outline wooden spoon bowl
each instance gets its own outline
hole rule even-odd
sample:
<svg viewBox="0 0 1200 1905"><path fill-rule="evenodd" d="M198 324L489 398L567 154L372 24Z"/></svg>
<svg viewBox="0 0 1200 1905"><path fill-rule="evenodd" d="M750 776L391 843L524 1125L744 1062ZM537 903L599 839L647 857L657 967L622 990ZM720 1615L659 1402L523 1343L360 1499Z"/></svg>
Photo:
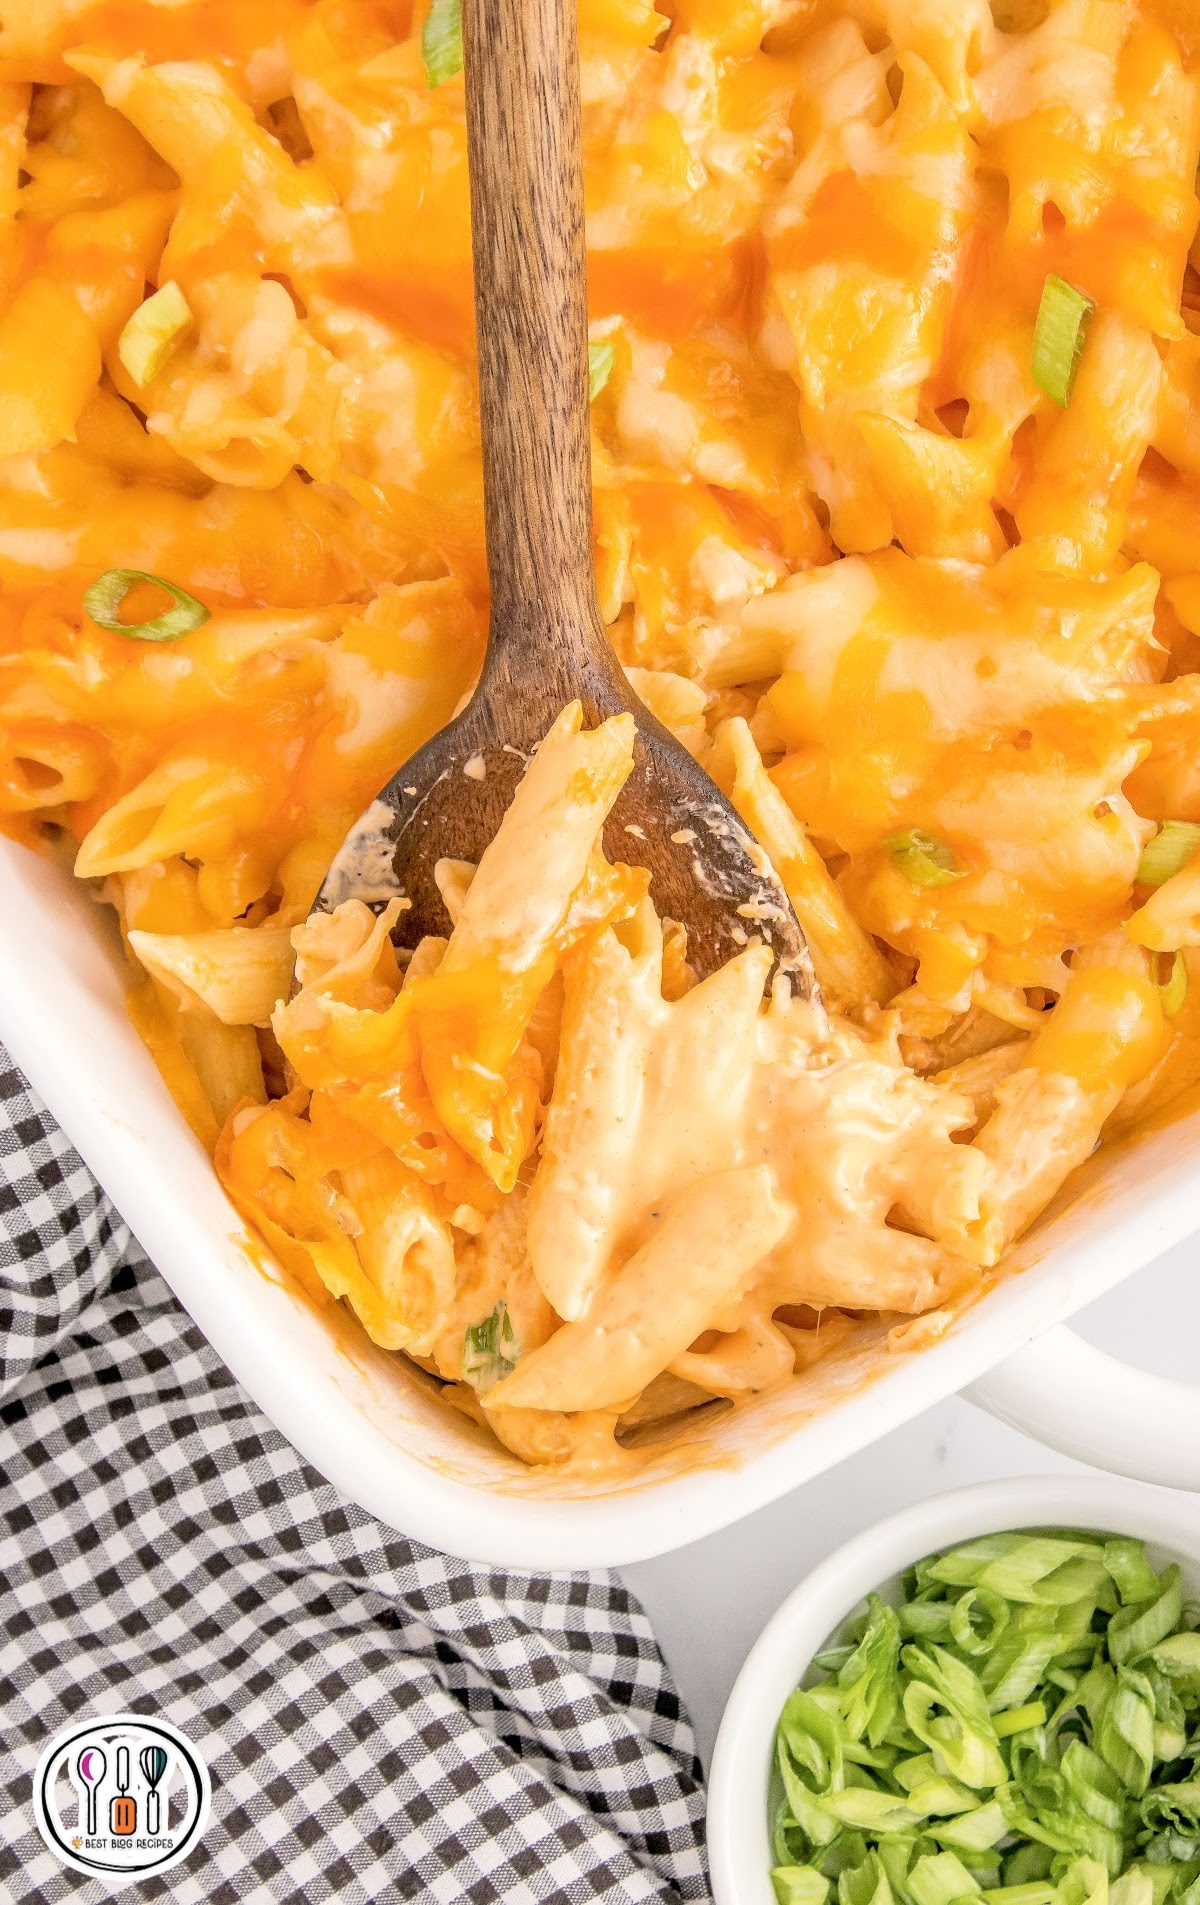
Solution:
<svg viewBox="0 0 1200 1905"><path fill-rule="evenodd" d="M399 892L412 902L396 922L396 943L414 946L424 934L446 934L451 925L433 874L439 858L477 861L497 831L528 757L567 703L580 700L588 726L626 709L636 721L635 766L604 831L608 857L649 868L656 909L688 927L688 959L700 975L714 970L757 936L808 991L812 974L799 924L768 860L715 784L632 691L607 638L597 602L593 569L585 248L577 47L572 0L463 0L463 28L488 570L491 587L489 641L482 677L466 709L406 762L348 836L317 899L326 910L354 896L376 905Z"/></svg>

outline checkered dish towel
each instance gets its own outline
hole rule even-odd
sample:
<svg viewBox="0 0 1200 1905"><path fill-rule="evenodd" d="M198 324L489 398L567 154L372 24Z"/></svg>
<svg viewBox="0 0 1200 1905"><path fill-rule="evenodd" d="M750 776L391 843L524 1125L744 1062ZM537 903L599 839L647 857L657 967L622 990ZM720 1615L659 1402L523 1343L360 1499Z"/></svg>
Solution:
<svg viewBox="0 0 1200 1905"><path fill-rule="evenodd" d="M324 1482L264 1418L179 1306L76 1153L0 1050L0 1898L15 1905L104 1896L100 1883L59 1866L35 1834L31 1775L45 1743L71 1719L131 1710L169 1718L200 1749L211 1769L214 1811L200 1846L182 1866L137 1885L138 1896L186 1905L420 1899L453 1905L554 1900L666 1905L708 1898L702 1844L703 1793L689 1725L642 1610L604 1573L536 1575L469 1565L393 1534Z"/></svg>

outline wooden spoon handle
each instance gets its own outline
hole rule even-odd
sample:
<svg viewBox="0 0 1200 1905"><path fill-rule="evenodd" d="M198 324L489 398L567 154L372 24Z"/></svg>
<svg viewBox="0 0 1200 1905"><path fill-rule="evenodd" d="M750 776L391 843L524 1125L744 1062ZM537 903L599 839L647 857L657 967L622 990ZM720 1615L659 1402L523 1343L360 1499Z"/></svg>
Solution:
<svg viewBox="0 0 1200 1905"><path fill-rule="evenodd" d="M492 595L489 668L532 685L543 666L565 681L596 663L607 676L613 664L598 612L593 568L584 212L575 0L463 0L463 29L488 564Z"/></svg>

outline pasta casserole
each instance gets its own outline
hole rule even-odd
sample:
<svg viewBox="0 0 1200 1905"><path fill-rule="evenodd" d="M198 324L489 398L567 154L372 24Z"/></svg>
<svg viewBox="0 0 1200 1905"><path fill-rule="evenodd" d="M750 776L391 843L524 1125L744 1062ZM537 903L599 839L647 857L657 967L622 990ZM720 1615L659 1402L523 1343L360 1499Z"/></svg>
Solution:
<svg viewBox="0 0 1200 1905"><path fill-rule="evenodd" d="M63 856L119 921L133 1018L235 1206L316 1303L345 1302L377 1345L405 1355L520 1459L597 1473L807 1369L883 1321L898 1354L936 1338L1095 1147L1159 1113L1200 1077L1200 211L1200 15L1184 0L613 0L581 0L597 583L612 641L636 691L725 790L780 875L808 940L819 990L795 997L752 932L732 962L698 982L681 926L656 914L644 873L605 854L604 822L633 763L630 716L586 729L578 704L562 709L479 864L439 863L448 934L398 951L399 899L313 910L332 855L386 780L467 696L481 666L487 616L458 0L0 0L0 812L15 841Z"/></svg>

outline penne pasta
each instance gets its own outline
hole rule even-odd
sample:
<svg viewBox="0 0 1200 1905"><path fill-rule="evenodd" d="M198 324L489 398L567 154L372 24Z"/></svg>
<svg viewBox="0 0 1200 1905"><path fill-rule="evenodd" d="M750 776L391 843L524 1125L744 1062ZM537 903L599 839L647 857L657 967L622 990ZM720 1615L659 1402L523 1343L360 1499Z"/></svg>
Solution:
<svg viewBox="0 0 1200 1905"><path fill-rule="evenodd" d="M974 1143L989 1168L976 1219L945 1224L939 1233L965 1254L984 1264L995 1264L1004 1246L1023 1230L1069 1175L1093 1151L1102 1127L1127 1090L1153 1069L1165 1052L1168 1037L1158 988L1140 971L1102 963L1074 971L1045 1027L1023 1052L1022 1063L995 1087L995 1109Z"/></svg>
<svg viewBox="0 0 1200 1905"><path fill-rule="evenodd" d="M1155 952L1174 951L1184 947L1200 944L1200 859L1193 858L1155 890L1144 903L1125 923L1125 929L1132 941Z"/></svg>
<svg viewBox="0 0 1200 1905"><path fill-rule="evenodd" d="M290 933L284 930L234 928L205 934L175 935L129 930L129 945L141 965L189 1010L213 1015L227 1026L267 1026L277 1003L288 995L294 962Z"/></svg>
<svg viewBox="0 0 1200 1905"><path fill-rule="evenodd" d="M873 941L861 930L795 815L766 773L747 724L736 716L718 730L707 766L762 845L780 877L805 934L819 982L833 997L856 1004L886 1001L895 988L891 969Z"/></svg>
<svg viewBox="0 0 1200 1905"><path fill-rule="evenodd" d="M247 1100L264 1105L267 1097L258 1046L251 1029L243 1025L229 1025L195 1015L184 1017L179 1027L179 1042L183 1053L202 1090L219 1128Z"/></svg>
<svg viewBox="0 0 1200 1905"><path fill-rule="evenodd" d="M612 932L603 935L583 965L567 976L558 1068L542 1141L542 1163L529 1198L529 1251L536 1277L558 1314L569 1320L581 1315L604 1279L620 1240L671 1187L717 1167L745 1100L769 955L752 948L669 1008L661 995L662 947L657 922L646 905L638 922L643 937L639 950L630 953Z"/></svg>
<svg viewBox="0 0 1200 1905"><path fill-rule="evenodd" d="M707 1175L665 1209L658 1229L626 1263L585 1318L558 1329L545 1345L529 1354L493 1393L496 1405L548 1409L618 1407L635 1396L695 1338L713 1312L733 1301L762 1258L774 1247L787 1227L790 1212L775 1199L768 1172L760 1166Z"/></svg>
<svg viewBox="0 0 1200 1905"><path fill-rule="evenodd" d="M451 930L410 946L385 850L362 890L319 893L339 846L402 764L465 703L485 659L487 585L463 87L425 68L423 11L362 1L136 7L22 0L0 22L0 824L21 844L55 853L117 914L133 977L129 1011L236 1208L316 1303L338 1302L521 1461L601 1475L832 1359L935 1342L1095 1147L1159 1115L1197 1074L1200 838L1200 33L1167 0L841 0L747 7L579 0L596 574L602 616L632 691L717 780L780 877L808 941L819 997L792 998L746 920L739 956L700 981L681 922L658 917L645 873L605 854L604 827L634 762L635 722L565 707L524 767L507 817L478 862L436 867Z"/></svg>

